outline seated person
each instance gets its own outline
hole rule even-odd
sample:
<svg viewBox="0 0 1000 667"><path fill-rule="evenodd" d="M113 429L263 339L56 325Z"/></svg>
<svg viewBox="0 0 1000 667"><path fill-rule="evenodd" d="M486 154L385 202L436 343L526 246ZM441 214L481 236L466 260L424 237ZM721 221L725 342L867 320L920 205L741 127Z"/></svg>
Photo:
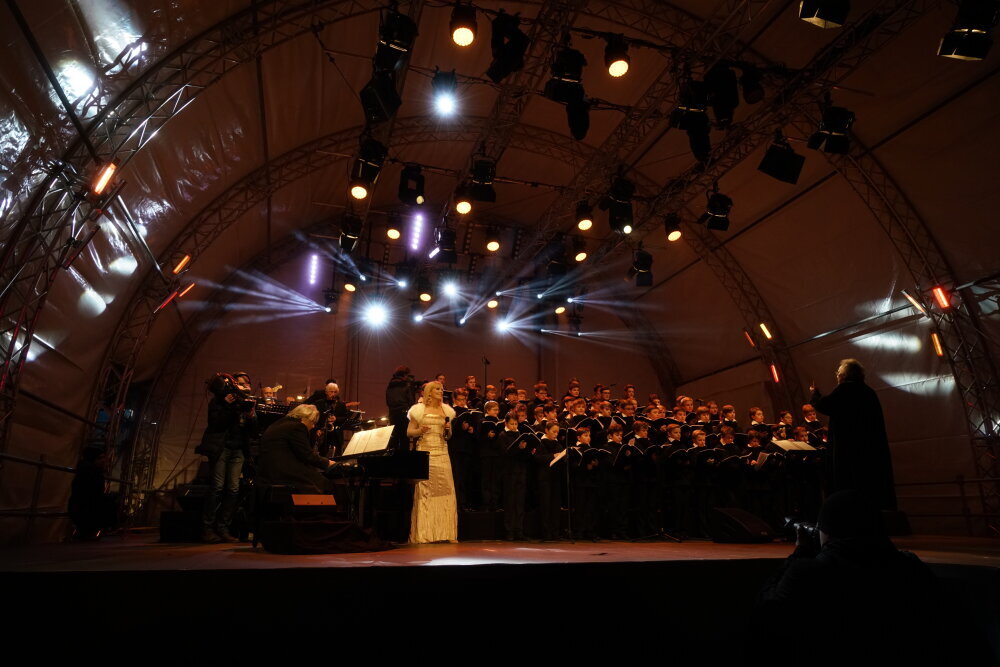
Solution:
<svg viewBox="0 0 1000 667"><path fill-rule="evenodd" d="M319 411L314 405L302 404L292 409L288 414L267 428L261 438L257 466L257 480L260 484L275 485L293 485L298 493L323 493L330 485L321 473L331 466L334 462L313 452L308 436L319 418Z"/></svg>

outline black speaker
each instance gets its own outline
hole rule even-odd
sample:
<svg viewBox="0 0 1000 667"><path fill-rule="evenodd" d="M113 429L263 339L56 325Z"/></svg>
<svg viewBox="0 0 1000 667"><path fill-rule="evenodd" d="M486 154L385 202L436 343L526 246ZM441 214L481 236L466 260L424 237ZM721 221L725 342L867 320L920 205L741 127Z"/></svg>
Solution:
<svg viewBox="0 0 1000 667"><path fill-rule="evenodd" d="M727 543L756 543L769 542L775 540L775 534L769 525L761 518L740 508L729 507L712 508L709 524L709 534L714 542Z"/></svg>
<svg viewBox="0 0 1000 667"><path fill-rule="evenodd" d="M359 94L367 124L386 122L393 117L401 104L401 100L396 90L395 78L386 73L377 73L366 85Z"/></svg>

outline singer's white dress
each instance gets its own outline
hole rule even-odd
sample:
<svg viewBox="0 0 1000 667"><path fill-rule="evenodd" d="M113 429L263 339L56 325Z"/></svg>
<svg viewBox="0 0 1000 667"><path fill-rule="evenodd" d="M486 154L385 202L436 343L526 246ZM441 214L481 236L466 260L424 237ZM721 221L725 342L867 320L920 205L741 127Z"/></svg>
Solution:
<svg viewBox="0 0 1000 667"><path fill-rule="evenodd" d="M429 452L429 479L415 485L409 542L414 544L447 541L457 541L458 526L457 503L452 470L445 436L445 417L437 414L425 413L423 404L412 405L408 417L422 426L429 426L431 430L420 437L417 443L417 450ZM449 420L455 417L455 411L448 405L442 405L442 409Z"/></svg>

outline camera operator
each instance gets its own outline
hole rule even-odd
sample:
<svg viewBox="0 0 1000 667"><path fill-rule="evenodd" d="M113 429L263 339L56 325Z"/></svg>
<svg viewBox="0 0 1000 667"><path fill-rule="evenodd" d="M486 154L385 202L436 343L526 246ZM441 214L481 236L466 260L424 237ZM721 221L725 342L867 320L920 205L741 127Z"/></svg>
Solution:
<svg viewBox="0 0 1000 667"><path fill-rule="evenodd" d="M879 509L861 492L848 489L829 496L820 511L817 525L797 524L796 549L758 595L757 618L768 619L754 645L765 651L769 662L800 665L865 663L870 664L941 664L944 621L940 615L941 603L937 581L928 567L914 554L898 550L887 537ZM779 656L774 650L775 645L783 648Z"/></svg>
<svg viewBox="0 0 1000 667"><path fill-rule="evenodd" d="M229 531L229 524L238 500L239 484L250 432L256 421L250 378L247 373L241 372L235 374L219 373L207 383L212 394L208 407L208 422L200 444L195 451L208 457L211 480L210 490L205 499L203 514L202 541L210 543L239 541Z"/></svg>
<svg viewBox="0 0 1000 667"><path fill-rule="evenodd" d="M410 407L415 404L418 391L417 383L408 366L400 366L395 369L386 389L386 402L388 410L389 422L394 428L390 440L390 449L394 451L405 451L409 449L409 441L406 431L409 421L407 414Z"/></svg>

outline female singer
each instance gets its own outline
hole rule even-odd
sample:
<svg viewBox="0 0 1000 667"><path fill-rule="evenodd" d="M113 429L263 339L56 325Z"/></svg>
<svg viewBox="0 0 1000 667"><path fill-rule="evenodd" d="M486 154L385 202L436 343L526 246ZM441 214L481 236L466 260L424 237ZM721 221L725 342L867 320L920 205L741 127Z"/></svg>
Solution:
<svg viewBox="0 0 1000 667"><path fill-rule="evenodd" d="M407 432L410 437L418 437L417 450L429 452L429 479L416 483L411 518L410 543L446 542L457 543L457 508L455 488L446 440L451 436L451 420L455 418L455 410L442 402L443 386L435 381L426 384L423 391L423 402L413 405L408 413L409 421Z"/></svg>

